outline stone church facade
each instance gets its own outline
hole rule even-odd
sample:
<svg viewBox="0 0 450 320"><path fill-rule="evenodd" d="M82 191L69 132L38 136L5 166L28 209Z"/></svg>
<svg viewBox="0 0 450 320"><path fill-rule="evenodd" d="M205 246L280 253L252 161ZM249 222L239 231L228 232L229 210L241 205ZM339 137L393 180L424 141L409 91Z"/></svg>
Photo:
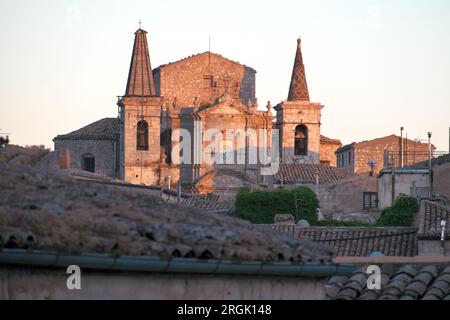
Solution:
<svg viewBox="0 0 450 320"><path fill-rule="evenodd" d="M255 93L256 70L211 52L206 52L152 69L146 30L139 29L135 33L135 38L125 94L117 100L119 115L117 119L107 118L65 135L54 138L56 154L69 154L71 167L111 176L135 184L174 186L180 181L183 185L196 187L201 192L209 192L222 189L239 188L245 185L266 185L268 180L259 174L260 162L253 162L252 154L267 150L272 146L271 136L273 129L278 129L280 133L279 141L280 162L286 164L316 164L333 165L337 161L331 149L341 146L340 141L327 138L320 134L322 104L310 102L302 54L301 41L298 40L288 99L275 106L276 116L272 115L272 106L269 101L263 111L259 109ZM172 158L173 149L179 147L185 138L178 133L181 128L192 136L190 148L192 162L182 164ZM217 149L207 138L209 132L222 133ZM255 139L241 134L251 132L267 132L267 140L257 134ZM321 155L322 146L328 150ZM230 129L235 135L229 136ZM238 158L243 161L236 164Z"/></svg>

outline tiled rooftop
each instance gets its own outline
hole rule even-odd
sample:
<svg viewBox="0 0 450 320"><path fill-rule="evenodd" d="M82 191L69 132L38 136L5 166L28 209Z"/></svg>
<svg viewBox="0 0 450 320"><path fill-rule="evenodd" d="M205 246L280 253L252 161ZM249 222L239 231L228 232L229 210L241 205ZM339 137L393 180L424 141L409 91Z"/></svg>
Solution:
<svg viewBox="0 0 450 320"><path fill-rule="evenodd" d="M213 213L232 214L234 207L234 201L222 201L217 197L212 196L208 195L195 195L188 198L183 198L180 203L181 205L186 206L200 208L205 210L208 212Z"/></svg>
<svg viewBox="0 0 450 320"><path fill-rule="evenodd" d="M113 140L118 139L119 131L119 122L118 118L105 118L100 120L99 120L77 130L63 135L59 135L53 139L56 140L70 140L93 139L104 139Z"/></svg>
<svg viewBox="0 0 450 320"><path fill-rule="evenodd" d="M272 228L289 234L297 238L313 241L317 243L324 244L335 249L337 256L347 256L366 257L375 252L379 252L386 256L415 256L417 253L417 228L381 228L367 227L363 228L345 227L317 227L301 228L294 225L286 225L284 226L272 226Z"/></svg>
<svg viewBox="0 0 450 320"><path fill-rule="evenodd" d="M49 250L72 254L85 253L104 253L116 255L157 256L163 258L180 257L225 259L241 261L255 261L330 262L334 255L333 250L325 246L267 230L260 230L248 222L223 215L214 215L198 208L190 207L182 207L162 202L160 198L98 184L51 172L40 171L25 165L18 166L0 163L0 221L1 247Z"/></svg>
<svg viewBox="0 0 450 320"><path fill-rule="evenodd" d="M368 274L366 266L359 269L352 275L348 277L344 276L334 276L329 279L326 285L327 298L334 300L450 300L450 266L448 263L441 265L404 265L400 266L390 265L382 265L381 286L381 290L368 290L367 285Z"/></svg>
<svg viewBox="0 0 450 320"><path fill-rule="evenodd" d="M302 228L298 229L297 237L325 244L335 248L338 256L368 256L374 252L380 252L386 256L415 256L417 253L417 228L353 228L349 227L343 228L330 228L321 227L319 228Z"/></svg>
<svg viewBox="0 0 450 320"><path fill-rule="evenodd" d="M441 221L445 219L447 230L445 234L447 240L450 240L450 232L448 232L450 225L450 206L441 204L437 202L427 201L429 200L423 200L421 204L421 208L418 219L418 235L419 239L438 240L441 238L442 227L441 226Z"/></svg>
<svg viewBox="0 0 450 320"><path fill-rule="evenodd" d="M316 184L316 175L318 173L319 183L330 183L345 179L351 176L350 174L343 170L338 168L319 164L280 164L278 172L275 176L275 180L282 180L285 182L294 182L304 184Z"/></svg>
<svg viewBox="0 0 450 320"><path fill-rule="evenodd" d="M334 139L321 135L320 136L320 143L323 144L333 144L342 145L342 142L338 139Z"/></svg>

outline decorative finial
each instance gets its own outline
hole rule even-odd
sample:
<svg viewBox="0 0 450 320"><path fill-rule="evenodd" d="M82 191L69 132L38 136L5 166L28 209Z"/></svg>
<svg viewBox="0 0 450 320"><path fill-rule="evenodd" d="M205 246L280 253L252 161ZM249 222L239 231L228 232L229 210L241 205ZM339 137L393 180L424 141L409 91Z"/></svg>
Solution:
<svg viewBox="0 0 450 320"><path fill-rule="evenodd" d="M139 19L139 29L141 29L142 25L141 19Z"/></svg>
<svg viewBox="0 0 450 320"><path fill-rule="evenodd" d="M269 111L273 108L272 107L270 100L267 102L267 106L266 107L269 112L271 112Z"/></svg>
<svg viewBox="0 0 450 320"><path fill-rule="evenodd" d="M301 44L301 38L300 36L297 40L298 46L302 45Z"/></svg>

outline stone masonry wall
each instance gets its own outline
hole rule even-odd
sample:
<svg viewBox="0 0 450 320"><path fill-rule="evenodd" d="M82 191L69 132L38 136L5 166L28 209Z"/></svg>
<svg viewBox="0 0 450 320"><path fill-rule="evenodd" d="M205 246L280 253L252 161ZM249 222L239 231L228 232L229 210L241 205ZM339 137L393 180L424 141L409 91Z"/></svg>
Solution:
<svg viewBox="0 0 450 320"><path fill-rule="evenodd" d="M121 125L122 136L121 147L121 161L123 176L122 178L127 182L137 184L155 185L159 184L160 174L161 155L160 138L160 125L161 119L160 114L161 110L160 98L155 97L142 99L124 98L121 117L122 124ZM137 150L137 122L144 119L148 125L148 136L149 150Z"/></svg>
<svg viewBox="0 0 450 320"><path fill-rule="evenodd" d="M116 177L116 170L115 166L117 153L116 142L111 140L55 140L55 153L57 157L65 150L69 150L70 162L70 167L73 168L82 170L82 161L83 155L92 154L95 159L95 173L112 177Z"/></svg>
<svg viewBox="0 0 450 320"><path fill-rule="evenodd" d="M357 176L346 179L333 184L319 186L318 191L318 198L320 202L320 207L323 214L328 217L332 218L335 213L358 213L364 210L363 198L364 192L378 192L378 178L375 176L371 176L368 174L362 174Z"/></svg>
<svg viewBox="0 0 450 320"><path fill-rule="evenodd" d="M205 53L190 57L177 62L161 66L153 71L155 80L155 87L157 95L162 96L167 104L172 105L175 97L178 108L192 106L198 94L199 98L198 104L204 104L211 103L225 92L236 98L240 98L246 104L249 100L255 102L255 77L256 71L250 68L213 53L209 54Z"/></svg>
<svg viewBox="0 0 450 320"><path fill-rule="evenodd" d="M283 162L288 163L320 163L320 132L321 110L323 106L319 104L299 101L297 102L284 102L276 107L277 113L277 126L281 131L281 140L280 145ZM295 129L299 124L304 124L308 130L308 154L305 156L296 156L294 151L295 141Z"/></svg>
<svg viewBox="0 0 450 320"><path fill-rule="evenodd" d="M337 150L341 145L337 143L333 144L334 143L320 143L320 159L321 163L329 163L330 166L336 167L337 165L336 158L336 154L335 154Z"/></svg>
<svg viewBox="0 0 450 320"><path fill-rule="evenodd" d="M400 149L399 144L399 137L395 136L390 136L385 138L356 144L355 149L354 167L355 173L361 173L371 171L367 163L371 160L376 160L377 163L376 168L376 173L383 169L384 161L384 151L386 150L390 152L396 152ZM411 164L426 160L428 159L428 144L418 143L414 141L408 140L407 149L405 144L405 154L415 152L419 154L414 157L414 159L410 156L404 156L404 164L408 163Z"/></svg>

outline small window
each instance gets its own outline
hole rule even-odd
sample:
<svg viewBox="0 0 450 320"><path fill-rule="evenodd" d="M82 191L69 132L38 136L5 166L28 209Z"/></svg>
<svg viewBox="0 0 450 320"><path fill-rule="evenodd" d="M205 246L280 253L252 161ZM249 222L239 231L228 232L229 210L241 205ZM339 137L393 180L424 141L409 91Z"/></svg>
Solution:
<svg viewBox="0 0 450 320"><path fill-rule="evenodd" d="M91 154L86 154L82 156L82 170L94 173L95 171L95 157Z"/></svg>
<svg viewBox="0 0 450 320"><path fill-rule="evenodd" d="M136 135L137 143L137 150L147 150L149 149L148 140L148 125L146 121L142 120L138 122L137 127L137 137Z"/></svg>
<svg viewBox="0 0 450 320"><path fill-rule="evenodd" d="M214 76L204 76L203 79L203 86L205 89L210 88L212 88L214 84L213 77Z"/></svg>
<svg viewBox="0 0 450 320"><path fill-rule="evenodd" d="M298 125L295 129L295 149L294 151L296 156L306 156L308 153L308 130L306 126L304 125Z"/></svg>
<svg viewBox="0 0 450 320"><path fill-rule="evenodd" d="M374 192L364 192L364 210L377 209L378 207L378 193Z"/></svg>

